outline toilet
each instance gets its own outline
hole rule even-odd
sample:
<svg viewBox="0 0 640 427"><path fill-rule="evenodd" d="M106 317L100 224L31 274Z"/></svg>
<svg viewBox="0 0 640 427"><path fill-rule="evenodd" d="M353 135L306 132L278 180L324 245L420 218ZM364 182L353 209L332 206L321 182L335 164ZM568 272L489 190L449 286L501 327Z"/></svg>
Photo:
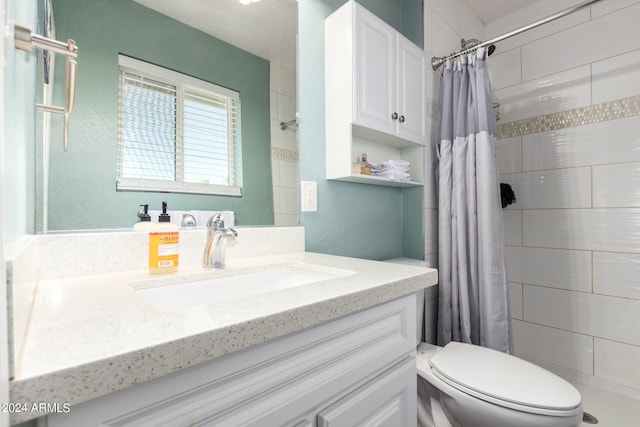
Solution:
<svg viewBox="0 0 640 427"><path fill-rule="evenodd" d="M512 355L470 344L452 342L443 347L422 343L417 348L418 385L418 426L434 427L578 427L582 420L582 405L580 393L568 382L544 369Z"/></svg>

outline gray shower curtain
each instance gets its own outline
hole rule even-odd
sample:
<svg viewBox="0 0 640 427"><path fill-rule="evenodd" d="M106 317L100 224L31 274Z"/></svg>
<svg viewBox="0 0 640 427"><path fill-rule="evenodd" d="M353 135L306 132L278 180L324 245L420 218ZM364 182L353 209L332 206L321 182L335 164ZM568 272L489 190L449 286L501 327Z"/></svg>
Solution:
<svg viewBox="0 0 640 427"><path fill-rule="evenodd" d="M456 61L448 61L443 72L441 87L442 116L441 139L439 146L439 289L438 344L442 346L451 341L471 343L510 353L512 349L508 290L504 257L504 237L496 153L496 123L491 100L491 91L484 49L478 49L475 54L463 57Z"/></svg>

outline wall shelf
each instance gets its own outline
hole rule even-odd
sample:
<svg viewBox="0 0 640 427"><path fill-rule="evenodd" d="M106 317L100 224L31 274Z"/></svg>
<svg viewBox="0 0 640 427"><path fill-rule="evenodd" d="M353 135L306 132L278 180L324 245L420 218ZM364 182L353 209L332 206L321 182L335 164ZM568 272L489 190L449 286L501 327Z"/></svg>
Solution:
<svg viewBox="0 0 640 427"><path fill-rule="evenodd" d="M411 181L394 181L386 178L374 176L358 174L351 174L353 175L337 178L333 178L333 180L366 184L370 184L393 187L399 187L403 188L410 187L423 186L423 182Z"/></svg>

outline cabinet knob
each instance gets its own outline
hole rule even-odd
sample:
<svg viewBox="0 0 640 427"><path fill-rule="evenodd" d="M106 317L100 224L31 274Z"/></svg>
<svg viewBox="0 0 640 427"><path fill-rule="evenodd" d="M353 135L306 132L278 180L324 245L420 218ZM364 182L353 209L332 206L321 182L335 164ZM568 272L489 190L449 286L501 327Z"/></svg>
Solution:
<svg viewBox="0 0 640 427"><path fill-rule="evenodd" d="M405 118L403 115L399 117L399 119L400 123L404 123L405 122Z"/></svg>
<svg viewBox="0 0 640 427"><path fill-rule="evenodd" d="M397 120L398 119L398 115L395 111L391 116L391 117L393 120Z"/></svg>

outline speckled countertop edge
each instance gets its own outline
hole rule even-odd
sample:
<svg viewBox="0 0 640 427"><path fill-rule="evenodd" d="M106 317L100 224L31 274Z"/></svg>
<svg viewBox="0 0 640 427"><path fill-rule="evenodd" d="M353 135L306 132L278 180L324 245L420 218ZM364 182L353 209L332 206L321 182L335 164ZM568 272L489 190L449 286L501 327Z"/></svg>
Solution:
<svg viewBox="0 0 640 427"><path fill-rule="evenodd" d="M20 376L11 382L10 389L11 402L37 402L78 404L191 366L295 332L416 292L437 282L437 271L433 269L385 263L326 255L305 253L292 256L269 257L268 264L292 260L351 270L356 274L331 280L325 284L319 283L269 293L241 300L247 313L220 325L212 324L210 328L144 347L118 353L66 367ZM12 423L24 421L43 415L42 413L12 413ZM260 301L261 311L254 316L245 306L256 301ZM228 310L234 310L233 305L225 304ZM225 309L222 305L214 308L221 310Z"/></svg>

